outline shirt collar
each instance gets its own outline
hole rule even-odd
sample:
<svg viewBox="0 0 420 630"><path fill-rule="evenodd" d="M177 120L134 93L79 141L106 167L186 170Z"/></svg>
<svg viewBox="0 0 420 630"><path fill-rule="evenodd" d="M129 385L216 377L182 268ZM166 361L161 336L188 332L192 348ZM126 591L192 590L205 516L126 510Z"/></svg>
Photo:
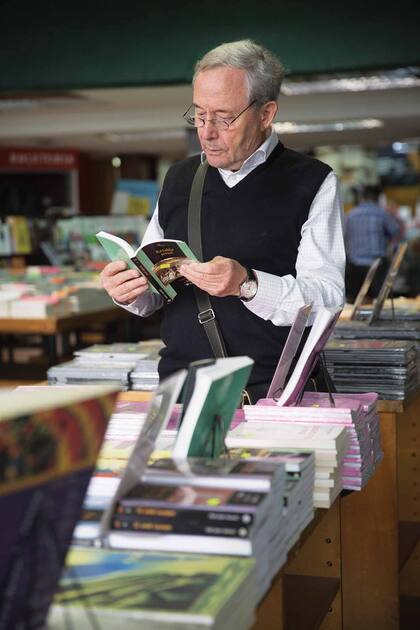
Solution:
<svg viewBox="0 0 420 630"><path fill-rule="evenodd" d="M240 173L245 172L266 161L278 143L278 137L275 131L273 129L268 137L243 163L241 167L238 171L233 171L225 169L218 169L221 174L228 176L234 173ZM201 162L205 162L205 153L201 151Z"/></svg>

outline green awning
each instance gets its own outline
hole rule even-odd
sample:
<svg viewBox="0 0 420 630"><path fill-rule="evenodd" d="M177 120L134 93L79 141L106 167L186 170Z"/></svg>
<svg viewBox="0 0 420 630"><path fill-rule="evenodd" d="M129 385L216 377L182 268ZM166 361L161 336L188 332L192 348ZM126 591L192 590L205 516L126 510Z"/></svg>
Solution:
<svg viewBox="0 0 420 630"><path fill-rule="evenodd" d="M110 0L86 0L29 2L24 0L3 0L0 4L0 91L50 90L178 84L190 81L195 60L210 48L222 42L251 37L276 52L292 75L349 71L360 69L391 68L418 64L420 60L419 1L405 0L392 3L353 0L345 3L327 0L320 2L296 0L226 2L190 0L181 2Z"/></svg>

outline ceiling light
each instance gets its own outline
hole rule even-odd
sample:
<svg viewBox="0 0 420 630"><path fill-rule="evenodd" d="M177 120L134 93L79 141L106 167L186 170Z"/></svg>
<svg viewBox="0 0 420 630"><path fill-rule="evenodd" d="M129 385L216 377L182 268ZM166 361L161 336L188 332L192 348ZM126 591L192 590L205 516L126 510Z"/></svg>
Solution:
<svg viewBox="0 0 420 630"><path fill-rule="evenodd" d="M87 100L83 96L72 93L50 93L29 95L29 93L23 94L4 95L0 96L0 111L23 110L36 109L42 107L64 107L75 104L79 105L81 101Z"/></svg>
<svg viewBox="0 0 420 630"><path fill-rule="evenodd" d="M322 76L311 80L285 79L281 88L281 92L286 95L301 95L317 93L344 92L357 92L374 90L397 89L419 87L420 83L419 68L402 68L397 70L368 75L332 76Z"/></svg>
<svg viewBox="0 0 420 630"><path fill-rule="evenodd" d="M380 120L376 119L363 119L359 120L340 121L325 123L306 123L284 122L276 122L273 126L276 133L283 134L303 133L324 132L330 131L337 132L352 130L371 129L382 127L384 123Z"/></svg>
<svg viewBox="0 0 420 630"><path fill-rule="evenodd" d="M170 130L148 130L135 132L111 133L101 134L101 138L109 142L114 143L137 142L147 140L181 139L185 138L185 134L184 130L176 130L172 129Z"/></svg>

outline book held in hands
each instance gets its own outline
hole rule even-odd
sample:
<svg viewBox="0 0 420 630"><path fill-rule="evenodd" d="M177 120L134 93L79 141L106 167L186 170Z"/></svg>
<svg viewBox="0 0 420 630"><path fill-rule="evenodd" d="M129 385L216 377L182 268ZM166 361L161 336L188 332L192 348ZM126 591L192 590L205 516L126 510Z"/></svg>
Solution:
<svg viewBox="0 0 420 630"><path fill-rule="evenodd" d="M99 231L96 236L112 261L121 260L127 263L129 268L138 269L149 282L149 289L160 294L167 303L171 302L177 294L176 287L186 280L180 272L180 266L187 261L197 261L196 257L186 243L180 240L162 239L134 249L128 242L119 237L104 231Z"/></svg>

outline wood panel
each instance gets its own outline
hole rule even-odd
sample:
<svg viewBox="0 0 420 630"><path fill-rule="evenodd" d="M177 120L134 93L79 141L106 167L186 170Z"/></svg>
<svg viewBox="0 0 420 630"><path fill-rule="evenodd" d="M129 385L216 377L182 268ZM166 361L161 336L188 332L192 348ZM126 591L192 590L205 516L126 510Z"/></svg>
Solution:
<svg viewBox="0 0 420 630"><path fill-rule="evenodd" d="M298 575L329 577L339 578L341 574L340 563L340 501L338 498L334 503L329 510L322 510L322 517L315 528L307 538L302 545L299 545L294 554L290 554L288 562L284 570L285 574L292 575Z"/></svg>
<svg viewBox="0 0 420 630"><path fill-rule="evenodd" d="M284 630L283 615L283 576L282 572L280 572L274 579L269 591L259 605L257 611L257 618L255 623L252 627L252 630Z"/></svg>
<svg viewBox="0 0 420 630"><path fill-rule="evenodd" d="M291 575L284 575L284 630L316 630L320 628L329 610L339 591L340 585L340 580L336 578L331 578L315 576ZM333 626L333 630L340 630L342 621L338 619L339 626Z"/></svg>
<svg viewBox="0 0 420 630"><path fill-rule="evenodd" d="M335 597L330 606L319 629L320 630L338 630L342 628L342 598L341 585Z"/></svg>
<svg viewBox="0 0 420 630"><path fill-rule="evenodd" d="M418 541L417 545L406 562L400 574L400 594L402 595L420 598L420 541Z"/></svg>
<svg viewBox="0 0 420 630"><path fill-rule="evenodd" d="M399 506L399 519L405 521L409 521L420 522L420 421L418 405L413 404L408 407L404 413L398 416L398 484Z"/></svg>
<svg viewBox="0 0 420 630"><path fill-rule="evenodd" d="M343 498L341 502L342 587L343 611L343 630L358 630L373 626L382 630L397 630L399 625L398 576L398 511L397 488L397 449L396 414L383 412L380 415L382 442L384 458L373 477L362 491L352 493Z"/></svg>

